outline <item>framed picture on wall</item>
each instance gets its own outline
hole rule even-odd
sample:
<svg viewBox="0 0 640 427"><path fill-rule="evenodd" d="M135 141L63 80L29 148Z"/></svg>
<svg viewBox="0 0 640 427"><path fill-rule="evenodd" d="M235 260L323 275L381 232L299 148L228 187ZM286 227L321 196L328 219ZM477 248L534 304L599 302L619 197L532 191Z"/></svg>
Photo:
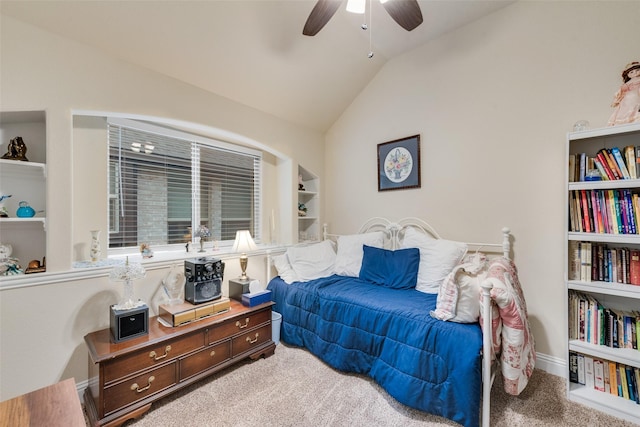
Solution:
<svg viewBox="0 0 640 427"><path fill-rule="evenodd" d="M409 137L383 143L377 144L378 182L378 191L384 191L415 188L420 188L421 184L420 163L420 135L414 135Z"/></svg>

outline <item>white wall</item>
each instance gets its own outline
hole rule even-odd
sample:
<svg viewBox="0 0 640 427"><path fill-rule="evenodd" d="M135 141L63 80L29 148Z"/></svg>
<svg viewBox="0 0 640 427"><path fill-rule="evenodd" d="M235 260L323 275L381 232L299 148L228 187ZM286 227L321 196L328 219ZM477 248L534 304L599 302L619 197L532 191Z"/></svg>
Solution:
<svg viewBox="0 0 640 427"><path fill-rule="evenodd" d="M72 112L77 110L100 111L173 119L188 123L207 136L226 134L232 139L254 142L283 157L278 158L270 154L265 156L265 174L271 185L265 186L263 204L276 210L285 202L291 205L281 208L281 242L289 241L296 235L291 222L296 209L295 198L298 163L321 174L324 169L324 140L322 135L150 71L112 58L86 46L44 31L0 14L0 108L4 111L47 110L47 272L28 279L25 286L14 286L14 281L4 278L0 284L0 401L73 376L79 383L87 379L87 353L83 338L86 333L108 326L108 306L118 301L122 286L107 282L107 270L85 277L69 272L72 262L88 249L91 228L106 230L105 199L105 151L96 146L101 132L90 119L73 121ZM168 271L167 265L158 269L149 269L147 278L136 283L136 296L155 304L162 278ZM248 273L254 277L264 278L264 261L260 256L249 263ZM237 260L229 259L225 273L227 278L239 275ZM277 183L289 184L291 197L285 198ZM0 141L0 151L6 151L6 141ZM264 226L269 222L268 214L263 220Z"/></svg>
<svg viewBox="0 0 640 427"><path fill-rule="evenodd" d="M515 257L527 302L538 351L563 362L566 357L564 337L563 275L565 162L565 137L577 120L586 118L594 128L604 126L611 112L610 101L620 85L622 67L632 60L639 60L640 2L520 2L410 52L386 65L328 133L326 140L326 218L333 232L350 232L371 216L384 216L395 219L413 215L427 220L446 238L474 241L499 240L501 226L511 227ZM377 193L376 144L415 134L421 134L422 186L418 189Z"/></svg>

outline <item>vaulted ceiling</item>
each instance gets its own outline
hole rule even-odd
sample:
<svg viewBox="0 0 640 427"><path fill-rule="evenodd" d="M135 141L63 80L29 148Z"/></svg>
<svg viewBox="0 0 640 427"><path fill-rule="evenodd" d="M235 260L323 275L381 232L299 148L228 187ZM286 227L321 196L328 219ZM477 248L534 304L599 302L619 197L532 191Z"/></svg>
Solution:
<svg viewBox="0 0 640 427"><path fill-rule="evenodd" d="M347 12L344 3L325 27L314 37L302 36L302 28L316 0L162 0L80 0L49 0L45 1L1 0L0 9L3 14L95 47L115 56L297 124L323 132L328 129L387 61L446 33L506 6L515 0L442 0L434 1L418 0L425 21L413 31L407 32L394 22L377 0L367 1L367 14L358 15ZM369 30L361 30L361 24L369 23ZM371 49L374 58L367 58Z"/></svg>

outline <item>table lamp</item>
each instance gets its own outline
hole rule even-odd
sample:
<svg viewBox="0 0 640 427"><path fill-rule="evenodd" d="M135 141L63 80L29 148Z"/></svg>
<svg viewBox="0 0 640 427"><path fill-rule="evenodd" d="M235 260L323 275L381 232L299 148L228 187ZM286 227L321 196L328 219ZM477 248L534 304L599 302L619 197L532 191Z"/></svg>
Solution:
<svg viewBox="0 0 640 427"><path fill-rule="evenodd" d="M248 263L248 258L245 252L256 250L257 248L252 238L249 230L237 230L235 240L232 248L232 252L241 253L240 260L240 264L242 272L240 279L243 280L249 280L246 274L246 270Z"/></svg>
<svg viewBox="0 0 640 427"><path fill-rule="evenodd" d="M121 301L113 307L118 310L126 310L136 308L145 304L139 300L136 301L134 295L132 281L146 277L145 276L145 270L140 263L130 263L127 257L124 265L115 266L110 273L110 280L115 281L120 281L124 282L124 291Z"/></svg>
<svg viewBox="0 0 640 427"><path fill-rule="evenodd" d="M133 289L132 281L138 279L145 277L145 271L141 264L135 263L130 263L127 257L124 265L115 266L110 273L110 280L124 282L124 290L122 298L118 304L115 304L110 307L110 327L112 340L116 343L148 334L149 317L148 312L148 307L144 302L135 299Z"/></svg>

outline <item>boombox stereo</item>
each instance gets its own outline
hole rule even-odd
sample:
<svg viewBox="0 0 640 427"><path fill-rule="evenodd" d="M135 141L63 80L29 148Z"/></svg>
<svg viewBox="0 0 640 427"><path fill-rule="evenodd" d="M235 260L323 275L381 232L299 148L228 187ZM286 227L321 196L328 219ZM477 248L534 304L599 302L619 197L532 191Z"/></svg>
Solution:
<svg viewBox="0 0 640 427"><path fill-rule="evenodd" d="M221 287L223 279L224 269L224 264L221 260L214 258L201 257L187 260L185 260L185 276L186 280L185 287L185 300L193 304L198 304L211 301L222 297Z"/></svg>

